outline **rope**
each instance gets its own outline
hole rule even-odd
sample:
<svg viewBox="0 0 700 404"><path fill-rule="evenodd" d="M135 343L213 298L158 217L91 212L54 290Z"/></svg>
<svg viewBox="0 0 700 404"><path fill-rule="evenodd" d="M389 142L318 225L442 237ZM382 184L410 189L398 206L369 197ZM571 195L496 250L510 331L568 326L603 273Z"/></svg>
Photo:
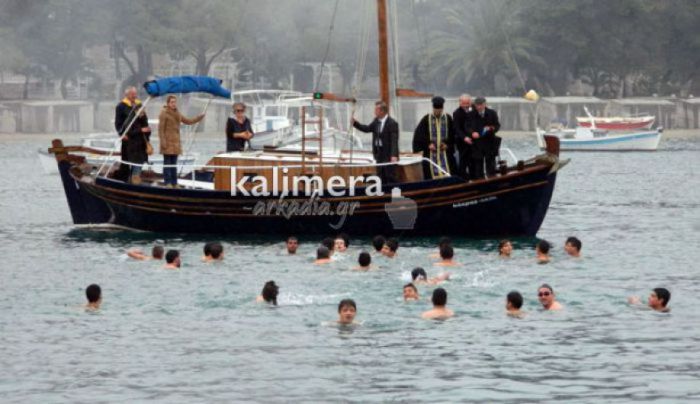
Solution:
<svg viewBox="0 0 700 404"><path fill-rule="evenodd" d="M200 124L204 118L199 121L194 125L190 131L190 135L186 146L184 150L183 157L187 156L194 142L196 137L195 135L198 128ZM203 111L205 115L213 99L214 98L210 98L207 102ZM181 165L179 173L178 171L178 177L181 173L184 168L184 165Z"/></svg>
<svg viewBox="0 0 700 404"><path fill-rule="evenodd" d="M332 39L332 35L334 28L334 24L340 0L336 0L336 1L331 19L331 23L330 23L328 39L325 51L320 68L320 70L318 74L316 83L314 87L314 92L317 92L319 87L321 78L322 78L326 60L330 49Z"/></svg>

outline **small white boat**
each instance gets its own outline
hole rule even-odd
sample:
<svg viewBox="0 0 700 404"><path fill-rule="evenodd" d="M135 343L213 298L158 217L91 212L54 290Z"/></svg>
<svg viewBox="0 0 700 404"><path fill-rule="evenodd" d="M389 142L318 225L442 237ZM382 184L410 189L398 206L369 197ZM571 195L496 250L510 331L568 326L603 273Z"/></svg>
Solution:
<svg viewBox="0 0 700 404"><path fill-rule="evenodd" d="M552 135L560 138L560 150L565 151L653 151L657 150L662 134L662 129L649 130L643 131L619 132L614 132L607 130L578 127L575 129L558 129L547 132L538 128L537 131L537 141L541 149L544 149L544 135Z"/></svg>
<svg viewBox="0 0 700 404"><path fill-rule="evenodd" d="M654 116L649 115L630 117L624 117L620 116L612 117L594 117L590 112L587 107L584 106L584 110L587 116L585 117L577 117L578 126L587 128L617 131L647 130L651 128L655 120Z"/></svg>
<svg viewBox="0 0 700 404"><path fill-rule="evenodd" d="M121 147L121 140L113 133L95 133L81 139L81 146L88 148L97 150L108 153L114 151L117 155L89 153L81 153L86 159L87 163L95 165L102 165L106 160L109 165L120 160L118 153ZM41 165L45 174L58 174L58 168L54 156L49 154L46 149L39 149L38 154ZM198 155L195 153L178 157L178 172L184 173L189 172L191 168L196 162ZM147 170L150 169L157 173L162 174L162 167L164 163L163 156L159 154L155 154L149 157L149 161L143 168Z"/></svg>

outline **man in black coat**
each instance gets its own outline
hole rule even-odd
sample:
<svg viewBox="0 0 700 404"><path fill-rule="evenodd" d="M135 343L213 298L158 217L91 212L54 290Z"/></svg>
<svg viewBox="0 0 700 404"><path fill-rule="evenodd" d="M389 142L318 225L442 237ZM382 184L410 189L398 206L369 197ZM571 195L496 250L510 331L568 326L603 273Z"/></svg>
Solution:
<svg viewBox="0 0 700 404"><path fill-rule="evenodd" d="M399 161L399 127L397 122L387 114L389 111L387 103L378 100L375 104L375 119L368 125L364 125L352 119L353 126L360 131L367 133L372 132L372 150L376 163L395 163ZM397 181L396 174L395 165L383 165L377 167L377 172L381 179L383 184L393 183Z"/></svg>
<svg viewBox="0 0 700 404"><path fill-rule="evenodd" d="M148 156L146 150L146 142L149 140L151 131L148 123L148 119L144 112L136 119L127 132L126 131L134 117L142 106L141 102L137 98L137 91L135 87L128 87L125 91L125 96L117 106L115 110L115 128L122 141L121 146L121 160L135 164L142 164L148 161ZM133 177L140 175L141 167L132 165L121 164L119 169L115 174L115 178L125 181Z"/></svg>
<svg viewBox="0 0 700 404"><path fill-rule="evenodd" d="M447 176L444 172L451 174L456 173L456 163L454 157L455 145L455 133L452 115L444 113L444 97L437 96L432 99L433 112L424 116L419 123L415 130L412 144L414 153L421 152L425 158L430 160L433 164L423 161L424 180L441 178Z"/></svg>
<svg viewBox="0 0 700 404"><path fill-rule="evenodd" d="M493 176L496 174L496 155L498 157L501 140L496 134L500 128L498 116L495 110L487 108L486 101L483 97L478 97L474 103L474 108L469 114L469 131L473 140L472 155L473 171L470 175L472 179L477 179L484 178L484 165L486 168L486 175Z"/></svg>
<svg viewBox="0 0 700 404"><path fill-rule="evenodd" d="M453 122L455 133L455 141L459 156L459 164L457 174L468 181L471 170L470 167L472 164L471 155L473 142L471 136L471 132L467 132L470 127L469 114L473 109L471 100L471 96L467 94L462 94L459 99L459 107L453 113Z"/></svg>

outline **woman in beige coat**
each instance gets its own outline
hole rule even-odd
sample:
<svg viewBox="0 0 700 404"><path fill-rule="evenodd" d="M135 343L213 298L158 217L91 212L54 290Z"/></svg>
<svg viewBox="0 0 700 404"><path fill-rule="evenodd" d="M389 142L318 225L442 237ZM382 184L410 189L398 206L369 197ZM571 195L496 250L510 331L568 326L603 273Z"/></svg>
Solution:
<svg viewBox="0 0 700 404"><path fill-rule="evenodd" d="M193 125L200 121L204 118L204 114L199 115L192 120L182 115L177 108L177 97L173 95L169 95L166 99L166 105L164 105L159 117L159 125L158 129L160 144L160 151L164 158L164 168L163 172L165 185L171 188L177 186L177 161L178 155L182 154L180 135L180 124Z"/></svg>

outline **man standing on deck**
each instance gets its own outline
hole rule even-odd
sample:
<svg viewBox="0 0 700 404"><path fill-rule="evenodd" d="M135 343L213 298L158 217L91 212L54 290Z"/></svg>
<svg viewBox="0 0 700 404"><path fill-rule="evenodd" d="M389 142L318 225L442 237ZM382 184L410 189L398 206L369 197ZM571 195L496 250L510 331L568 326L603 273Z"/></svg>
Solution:
<svg viewBox="0 0 700 404"><path fill-rule="evenodd" d="M472 154L472 166L473 170L470 174L471 179L479 179L484 178L484 165L486 169L486 175L490 177L496 175L496 157L499 153L501 138L496 135L500 128L498 116L495 110L487 108L485 98L479 96L474 103L474 109L470 112L468 120L469 124L469 132L473 141Z"/></svg>
<svg viewBox="0 0 700 404"><path fill-rule="evenodd" d="M467 180L469 179L470 173L472 171L469 167L471 166L471 155L473 142L471 135L468 131L471 125L469 119L469 114L473 109L471 103L471 95L464 94L459 97L459 107L453 113L453 119L455 134L456 147L459 154L459 164L457 174Z"/></svg>
<svg viewBox="0 0 700 404"><path fill-rule="evenodd" d="M397 122L387 114L389 111L387 103L378 100L375 104L375 119L368 125L361 124L352 118L353 127L365 133L372 132L372 149L374 158L377 163L397 163L399 160L399 127ZM382 181L382 185L396 182L395 169L395 164L377 166L377 172Z"/></svg>
<svg viewBox="0 0 700 404"><path fill-rule="evenodd" d="M433 112L423 117L414 132L413 145L413 153L422 152L424 157L430 160L434 164L423 163L424 175L425 180L434 179L446 176L443 171L450 173L455 172L454 149L454 135L453 122L452 118L449 114L445 114L443 110L445 99L438 96L432 99ZM442 170L438 169L439 166Z"/></svg>
<svg viewBox="0 0 700 404"><path fill-rule="evenodd" d="M121 160L138 165L133 165L121 164L114 177L123 181L130 179L137 183L140 179L141 164L148 162L148 155L146 149L146 144L150 137L151 130L148 124L148 119L143 110L137 119L135 116L141 108L141 101L137 99L137 91L135 87L131 86L126 89L124 93L125 96L117 106L115 110L115 128L118 134L121 138ZM137 176L139 180L132 180ZM128 133L125 132L129 128Z"/></svg>

